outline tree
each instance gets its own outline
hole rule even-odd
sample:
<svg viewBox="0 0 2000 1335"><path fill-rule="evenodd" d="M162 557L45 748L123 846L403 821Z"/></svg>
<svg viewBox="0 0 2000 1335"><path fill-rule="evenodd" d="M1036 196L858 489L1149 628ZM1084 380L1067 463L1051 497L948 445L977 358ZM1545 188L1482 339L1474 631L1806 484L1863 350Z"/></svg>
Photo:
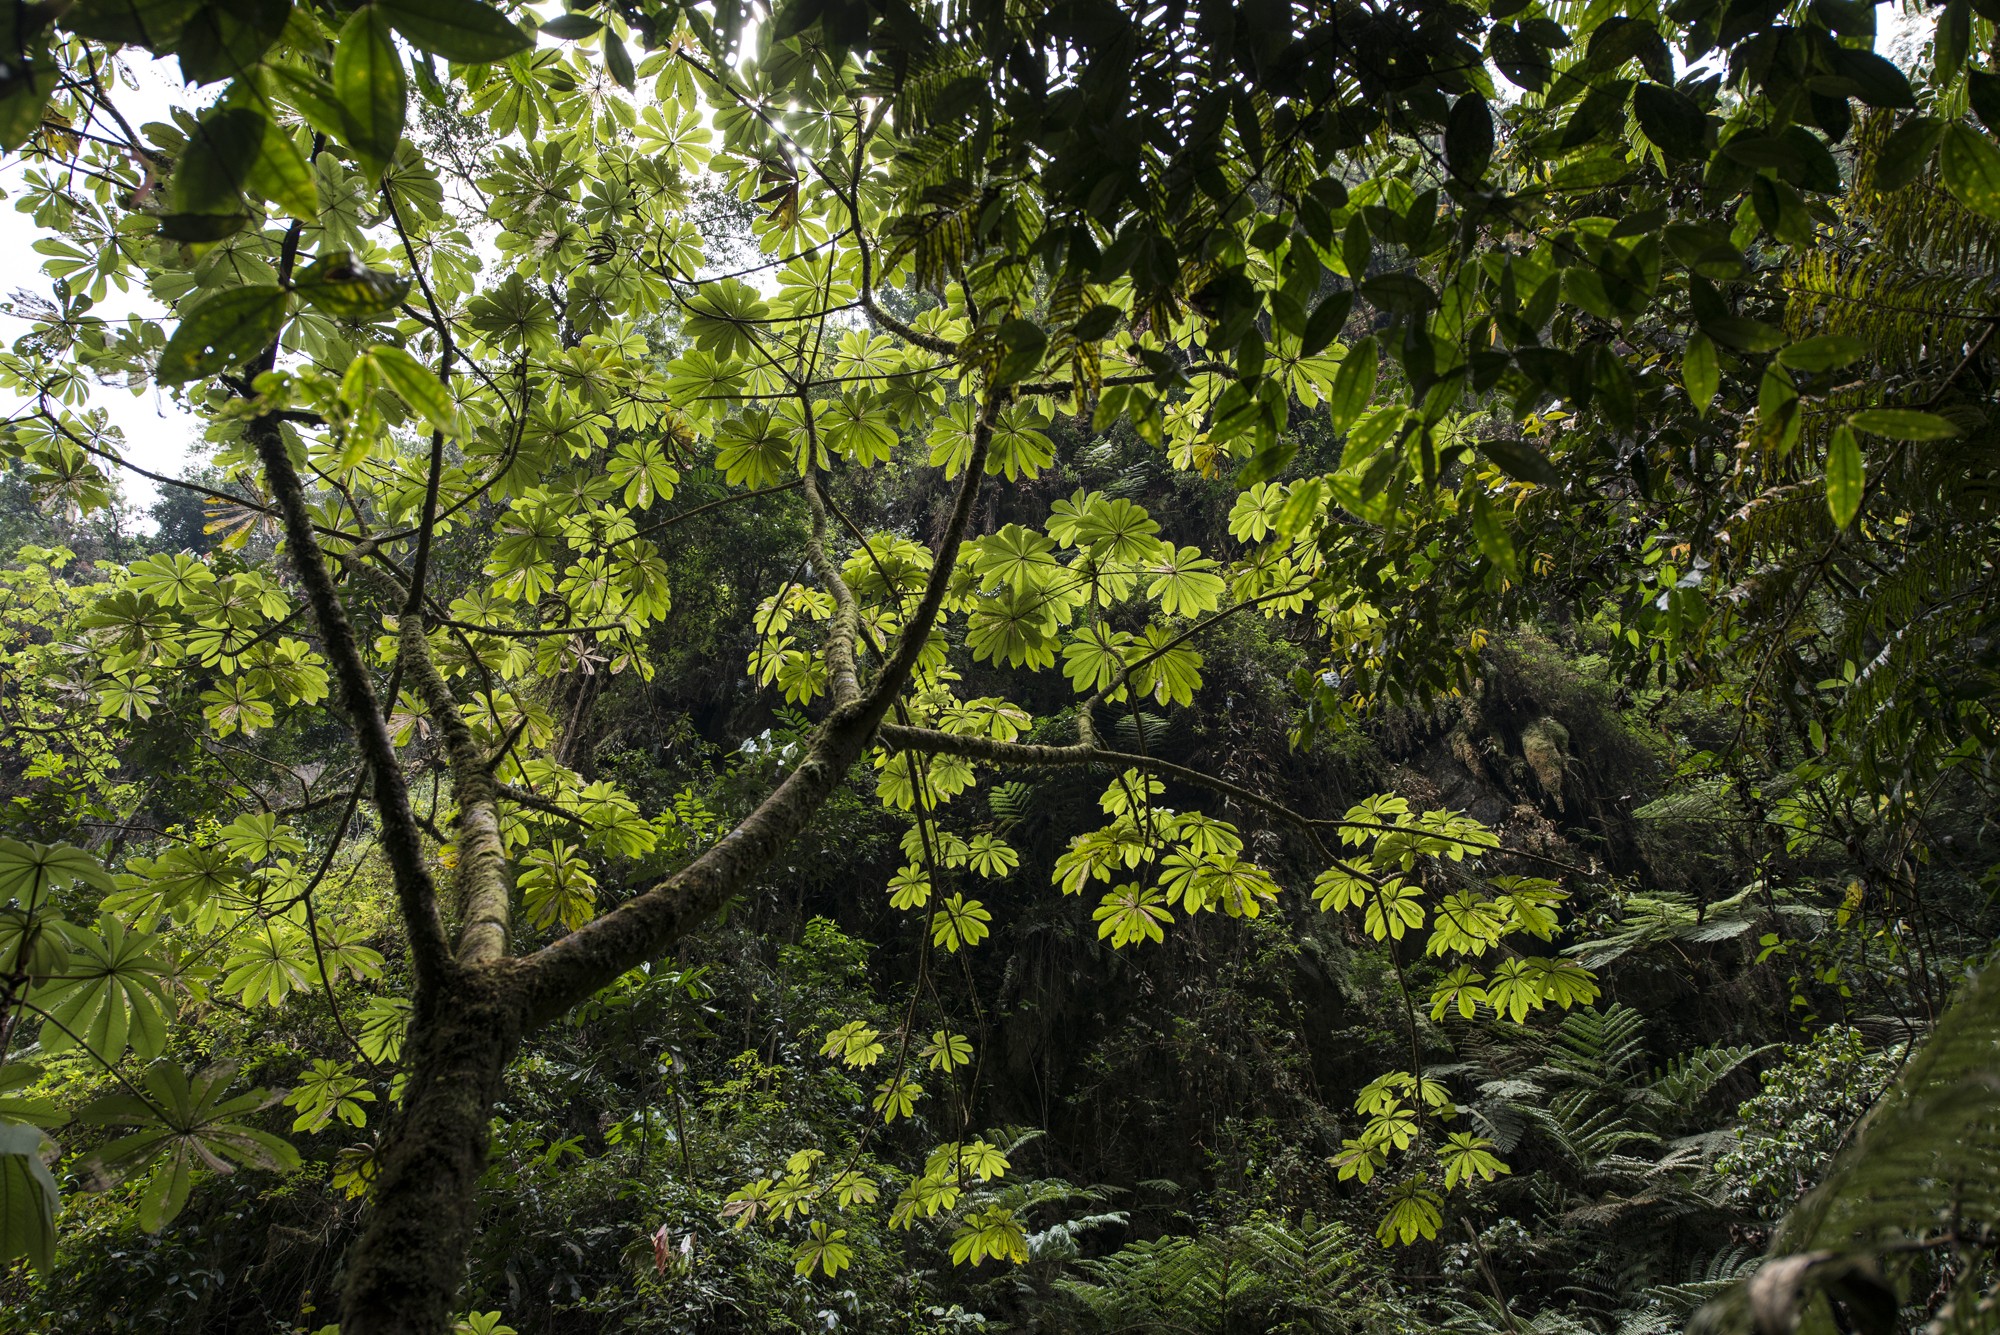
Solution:
<svg viewBox="0 0 2000 1335"><path fill-rule="evenodd" d="M755 17L736 5L578 10L529 29L474 0L378 0L361 6L82 5L14 14L0 141L21 152L59 303L3 370L29 401L9 439L48 491L101 505L120 442L86 406L91 375L167 387L207 420L226 482L188 483L219 511L220 550L135 561L75 622L85 682L112 733L168 719L262 766L331 714L352 734L351 762L251 811L218 796L207 829L126 859L121 882L61 845L8 844L7 1031L85 1046L129 1088L81 1113L142 1128L99 1154L105 1172L145 1173L151 1221L172 1217L200 1164L289 1162L220 1073L124 1066L160 1053L182 933L230 943L224 987L253 1003L385 974L385 959L314 903L342 840L370 838L390 876L404 996L379 999L406 1073L343 1303L343 1331L443 1330L459 1280L494 1097L519 1040L693 932L787 847L859 764L912 826L893 896L947 953L978 946L993 917L971 890L1015 865L996 835L950 829L943 810L988 767L1096 767L1116 777L1056 874L1065 893L1106 885L1095 919L1117 947L1156 942L1180 914L1256 915L1280 890L1228 820L1162 803L1201 789L1294 827L1320 857L1313 897L1381 941L1455 966L1425 1005L1512 1015L1591 1002L1593 975L1555 950L1564 889L1503 858L1478 822L1379 798L1342 813L1298 812L1245 787L1103 741L1099 716L1186 705L1201 686L1203 633L1249 611L1296 626L1322 660L1297 682L1313 730L1379 699L1430 699L1464 682L1490 624L1537 597L1620 598L1635 670L1700 672L1789 628L1846 560L1879 569L1848 526L1892 545L1939 491L1901 485L1915 445L1970 436L1984 421L1954 387L1987 360L1987 323L1956 315L1910 381L1833 384L1829 373L1880 353L1854 334L1788 326L1776 303L1832 227L1881 230L1897 180L1844 176L1837 144L1894 133L1873 159L1927 181L1929 155L1968 236L2000 217L2000 148L1963 116L1894 117L1918 99L1903 71L1871 52L1872 10L1684 4L1583 23L1511 7L1416 2L1387 12L1269 4L1140 15L1081 3L1027 13L796 3ZM798 492L807 524L796 571L759 604L751 673L820 718L755 811L718 838L665 839L676 822L580 771L570 747L606 674L648 674L677 526ZM1363 1090L1342 1172L1385 1180L1384 1240L1435 1234L1443 1191L1505 1170L1414 1055ZM1052 419L1065 412L1151 441L1179 468L1242 487L1224 556L1174 541L1134 502L1087 492L1040 506ZM1703 583L1747 487L1751 505L1803 499L1828 555L1787 530L1777 607L1717 612ZM951 1074L965 1040L848 1028L827 1049L858 1069L889 1061L874 1110L892 1121L924 1096L913 1057ZM136 130L117 105L115 49L168 55L215 103ZM934 532L851 522L854 489L900 455L947 496ZM1985 108L1991 76L1964 63L1991 23L1960 5L1943 25L1926 95ZM740 1215L868 1205L858 1184L808 1161L739 1200ZM704 168L753 209L756 257L730 271L689 217ZM1005 1159L954 1141L892 1213L935 1216ZM1963 769L1991 746L1985 693L1950 704L1930 764ZM1074 699L1040 720L1001 694L959 698L955 682L1026 683L1060 664ZM91 303L137 279L176 310L173 333L94 315ZM961 1221L966 1262L1017 1254L1020 1226L999 1204ZM1948 488L1955 540L1990 543L1990 495ZM10 1128L0 1153L47 1218L32 1138ZM300 1116L368 1116L333 1066ZM1337 468L1292 468L1305 429L1343 437ZM841 1230L817 1222L799 1268L842 1269ZM982 494L999 491L1031 521L974 525ZM613 904L599 873L612 862L648 881ZM337 810L311 868L298 823ZM1952 615L1990 616L1990 595L1944 593ZM284 571L243 559L275 539ZM1751 695L1784 698L1760 668Z"/></svg>

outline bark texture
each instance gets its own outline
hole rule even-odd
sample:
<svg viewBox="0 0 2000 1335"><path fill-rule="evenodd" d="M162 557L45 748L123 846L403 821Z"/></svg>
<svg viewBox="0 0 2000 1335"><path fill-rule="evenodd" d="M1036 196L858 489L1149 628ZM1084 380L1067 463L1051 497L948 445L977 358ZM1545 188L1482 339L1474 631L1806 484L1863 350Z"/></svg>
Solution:
<svg viewBox="0 0 2000 1335"><path fill-rule="evenodd" d="M458 973L443 986L432 1014L417 1017L405 1050L411 1079L401 1107L384 1138L367 1226L349 1256L341 1325L342 1335L441 1335L450 1327L477 1221L477 1185L488 1161L491 1110L524 1031L520 966L505 961Z"/></svg>

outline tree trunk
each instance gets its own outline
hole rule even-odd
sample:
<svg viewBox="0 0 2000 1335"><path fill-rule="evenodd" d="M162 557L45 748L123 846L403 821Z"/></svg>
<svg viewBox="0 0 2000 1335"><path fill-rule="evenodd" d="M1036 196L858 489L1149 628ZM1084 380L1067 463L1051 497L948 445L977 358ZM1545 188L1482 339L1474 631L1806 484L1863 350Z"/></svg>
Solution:
<svg viewBox="0 0 2000 1335"><path fill-rule="evenodd" d="M476 1224L478 1184L487 1164L491 1111L523 1033L523 996L518 967L509 962L459 972L447 981L428 1016L417 1017L406 1045L410 1082L380 1150L373 1199L365 1215L361 1237L350 1252L342 1304L341 1335L442 1335L449 1330Z"/></svg>

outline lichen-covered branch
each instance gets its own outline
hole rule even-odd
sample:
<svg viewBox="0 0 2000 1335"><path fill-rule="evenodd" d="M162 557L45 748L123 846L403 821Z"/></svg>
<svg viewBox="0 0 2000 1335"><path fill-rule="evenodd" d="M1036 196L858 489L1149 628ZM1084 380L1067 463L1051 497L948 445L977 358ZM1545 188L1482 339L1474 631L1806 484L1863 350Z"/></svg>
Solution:
<svg viewBox="0 0 2000 1335"><path fill-rule="evenodd" d="M451 967L451 954L405 781L371 679L318 542L302 483L289 455L278 423L261 417L251 422L247 432L256 448L281 517L292 561L321 634L322 645L339 689L340 698L371 780L372 796L382 823L381 846L390 867L413 966L419 1009L426 1005Z"/></svg>
<svg viewBox="0 0 2000 1335"><path fill-rule="evenodd" d="M805 477L805 494L811 522L807 543L807 554L835 602L835 612L827 636L825 648L830 696L836 709L852 705L861 696L855 648L860 622L859 604L839 568L829 558L825 548L827 509L821 473L809 461Z"/></svg>
<svg viewBox="0 0 2000 1335"><path fill-rule="evenodd" d="M436 667L425 632L424 616L412 607L420 595L390 574L366 563L364 551L347 564L405 608L398 621L398 653L405 674L442 732L457 808L454 831L453 901L462 917L456 949L457 963L470 968L505 956L511 913L511 891L498 817L498 786L454 695Z"/></svg>

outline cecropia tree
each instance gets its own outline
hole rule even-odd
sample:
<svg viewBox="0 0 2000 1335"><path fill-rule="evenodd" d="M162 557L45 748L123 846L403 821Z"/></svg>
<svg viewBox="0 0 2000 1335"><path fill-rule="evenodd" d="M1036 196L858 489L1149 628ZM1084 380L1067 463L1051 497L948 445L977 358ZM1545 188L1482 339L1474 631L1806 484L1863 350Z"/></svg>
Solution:
<svg viewBox="0 0 2000 1335"><path fill-rule="evenodd" d="M1005 767L1101 768L1104 821L1059 860L1058 889L1099 894L1099 936L1138 948L1192 913L1259 914L1282 890L1229 819L1162 803L1203 794L1293 832L1320 861L1310 898L1444 980L1404 996L1413 1056L1362 1091L1341 1174L1385 1181L1382 1240L1435 1236L1443 1193L1507 1170L1415 1051L1415 1011L1525 1015L1594 1000L1593 975L1557 949L1564 892L1469 818L1384 798L1313 812L1104 738L1105 719L1193 702L1211 626L1254 614L1313 647L1299 740L1340 711L1452 690L1555 538L1603 548L1588 581L1687 598L1650 644L1693 634L1696 594L1601 510L1639 486L1715 493L1712 402L1837 533L1876 495L1855 443L1954 437L1936 402L1834 403L1811 378L1861 358L1856 340L1772 324L1768 287L1845 187L1827 143L1915 98L1858 9L1691 1L1572 22L1521 4L972 7L611 3L539 20L465 0L88 0L8 10L0 138L17 155L57 298L0 369L23 400L7 439L53 497L100 505L126 450L91 402L94 381L161 386L206 423L218 472L196 488L216 509L217 551L150 557L118 572L48 640L9 647L30 711L62 688L91 693L104 745L175 719L215 757L286 770L284 742L335 717L352 741L337 773L238 783L174 831L145 828L109 768L69 766L80 797L133 826L95 857L58 843L0 844L0 1054L85 1048L122 1088L80 1109L0 1100L0 1254L49 1261L55 1189L37 1150L64 1115L133 1127L90 1155L98 1181L136 1184L148 1228L167 1226L202 1172L296 1166L293 1147L251 1122L269 1098L161 1060L173 1021L215 991L251 1006L337 992L355 1021L288 1098L301 1130L368 1120L365 1067L395 1086L378 1145L339 1170L368 1205L340 1307L344 1335L446 1330L461 1282L496 1099L521 1040L673 948L782 855L841 785L859 781L910 822L890 900L937 951L976 949L993 917L974 892L1019 864L1002 838L953 817L952 801ZM748 671L816 721L745 818L719 832L579 774L573 749L607 676L650 673L677 540L723 507L803 504L806 536L790 576L759 593ZM958 1260L1026 1256L1021 1225L1003 1208L959 1209L963 1186L1008 1170L985 1141L945 1141L890 1203L874 1182L805 1154L731 1198L739 1224L811 1214L798 1269L841 1270L843 1211L949 1225ZM1141 505L1086 489L1047 505L1036 490L1060 415L1097 432L1134 431L1180 469L1240 486L1225 551L1170 540ZM963 1035L882 1034L857 1022L826 1036L829 1058L882 1072L872 1110L892 1122L970 1066ZM1925 119L1922 146L1969 217L2000 213L2000 150L1970 122ZM864 531L853 498L881 468L934 474L941 522ZM119 70L140 52L176 61L190 94L167 122L134 125ZM387 870L389 925L327 908L328 872L369 858ZM958 685L1058 668L1075 699L1047 718ZM748 238L705 233L695 216L720 193L748 209ZM114 286L171 307L170 328L98 310ZM1345 437L1337 469L1297 475L1302 430ZM995 491L1027 522L975 519ZM38 1079L28 1062L0 1068L0 1092Z"/></svg>

